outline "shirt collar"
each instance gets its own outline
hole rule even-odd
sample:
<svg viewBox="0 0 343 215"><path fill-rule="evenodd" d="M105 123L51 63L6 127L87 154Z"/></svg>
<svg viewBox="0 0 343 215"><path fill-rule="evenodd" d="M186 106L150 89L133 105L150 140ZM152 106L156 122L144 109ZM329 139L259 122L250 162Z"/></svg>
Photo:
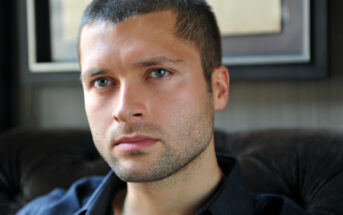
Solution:
<svg viewBox="0 0 343 215"><path fill-rule="evenodd" d="M245 185L243 175L238 163L235 159L227 155L223 154L217 154L218 162L225 176L224 180L219 187L215 193L207 203L199 210L198 214L207 214L222 215L227 214L234 215L249 214L253 214L254 196Z"/></svg>
<svg viewBox="0 0 343 215"><path fill-rule="evenodd" d="M219 165L224 173L225 177L223 181L219 186L217 190L207 203L199 210L197 214L204 214L208 213L216 215L224 215L228 214L232 215L253 214L254 196L245 185L243 175L238 163L235 159L225 154L218 154L217 155ZM106 214L110 208L115 194L124 187L126 186L126 182L121 181L111 170L87 202L76 214L79 215L87 214L85 215Z"/></svg>
<svg viewBox="0 0 343 215"><path fill-rule="evenodd" d="M117 192L122 188L126 186L126 185L127 184L122 181L115 175L113 171L110 171L105 177L102 182L94 192L90 198L87 202L76 214L79 215L88 215L107 214L109 209L111 209L112 201L116 193Z"/></svg>

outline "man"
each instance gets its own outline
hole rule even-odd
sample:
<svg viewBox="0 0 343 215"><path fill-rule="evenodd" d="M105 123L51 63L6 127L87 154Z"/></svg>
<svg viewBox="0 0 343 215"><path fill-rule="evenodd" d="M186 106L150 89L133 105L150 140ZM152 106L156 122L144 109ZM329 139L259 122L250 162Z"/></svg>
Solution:
<svg viewBox="0 0 343 215"><path fill-rule="evenodd" d="M273 195L255 195L247 190L237 163L233 158L223 155L217 157L214 149L213 126L214 111L225 108L228 98L229 78L227 68L221 65L221 51L220 36L214 16L206 2L201 0L94 0L85 11L81 24L79 38L79 60L84 93L86 111L96 148L114 171L104 178L86 178L75 183L68 191L56 190L44 197L39 198L20 211L19 214L125 214L150 214L240 214L307 214L285 198Z"/></svg>

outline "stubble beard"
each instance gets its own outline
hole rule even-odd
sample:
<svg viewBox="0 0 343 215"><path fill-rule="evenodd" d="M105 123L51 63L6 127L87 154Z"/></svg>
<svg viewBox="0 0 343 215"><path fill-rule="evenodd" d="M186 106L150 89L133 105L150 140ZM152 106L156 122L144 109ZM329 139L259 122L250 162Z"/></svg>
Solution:
<svg viewBox="0 0 343 215"><path fill-rule="evenodd" d="M122 181L129 182L151 182L161 180L170 176L184 168L203 153L210 144L213 134L214 115L212 99L210 95L209 98L204 108L200 114L184 114L188 116L179 117L183 119L183 120L172 128L170 132L164 131L160 126L143 123L137 123L129 126L127 125L121 129L117 129L112 136L119 136L119 134L135 132L159 136L163 135L163 141L161 143L163 147L163 152L158 155L150 164L143 169L134 168L134 169L125 167L111 152L106 152L108 156L103 156L106 161L114 172ZM128 155L133 159L147 155L143 152L138 151Z"/></svg>

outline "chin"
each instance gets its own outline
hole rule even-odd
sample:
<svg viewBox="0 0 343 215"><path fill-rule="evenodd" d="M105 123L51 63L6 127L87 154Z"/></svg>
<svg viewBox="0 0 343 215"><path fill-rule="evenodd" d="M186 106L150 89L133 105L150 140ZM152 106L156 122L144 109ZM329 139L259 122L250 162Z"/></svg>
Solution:
<svg viewBox="0 0 343 215"><path fill-rule="evenodd" d="M161 173L157 174L152 174L148 172L141 169L140 170L134 169L136 170L122 170L124 171L113 170L115 173L122 181L135 183L152 182L156 181L161 180L169 176L170 175L162 175Z"/></svg>
<svg viewBox="0 0 343 215"><path fill-rule="evenodd" d="M114 163L109 163L110 166L114 172L122 181L129 182L133 182L137 183L142 182L151 182L161 180L172 175L175 171L171 170L167 168L162 169L164 168L157 167L149 162L145 161L134 161L130 160L132 161L126 161L119 164L118 162Z"/></svg>

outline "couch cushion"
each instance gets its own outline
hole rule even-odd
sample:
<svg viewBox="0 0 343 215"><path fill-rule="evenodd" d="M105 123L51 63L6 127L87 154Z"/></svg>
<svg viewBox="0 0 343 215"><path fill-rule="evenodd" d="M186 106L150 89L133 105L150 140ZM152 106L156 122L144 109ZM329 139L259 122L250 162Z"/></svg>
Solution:
<svg viewBox="0 0 343 215"><path fill-rule="evenodd" d="M222 151L228 151L239 160L247 183L252 190L259 193L275 193L284 195L296 202L299 205L315 215L343 215L343 136L337 133L325 131L311 130L266 130L264 131L258 131L238 133L223 137L223 141L217 141L217 150Z"/></svg>
<svg viewBox="0 0 343 215"><path fill-rule="evenodd" d="M68 188L72 182L80 178L91 175L102 175L108 172L109 168L97 152L92 142L92 139L89 131L83 130L14 130L0 135L0 214L11 214L32 199L46 193L57 187Z"/></svg>

